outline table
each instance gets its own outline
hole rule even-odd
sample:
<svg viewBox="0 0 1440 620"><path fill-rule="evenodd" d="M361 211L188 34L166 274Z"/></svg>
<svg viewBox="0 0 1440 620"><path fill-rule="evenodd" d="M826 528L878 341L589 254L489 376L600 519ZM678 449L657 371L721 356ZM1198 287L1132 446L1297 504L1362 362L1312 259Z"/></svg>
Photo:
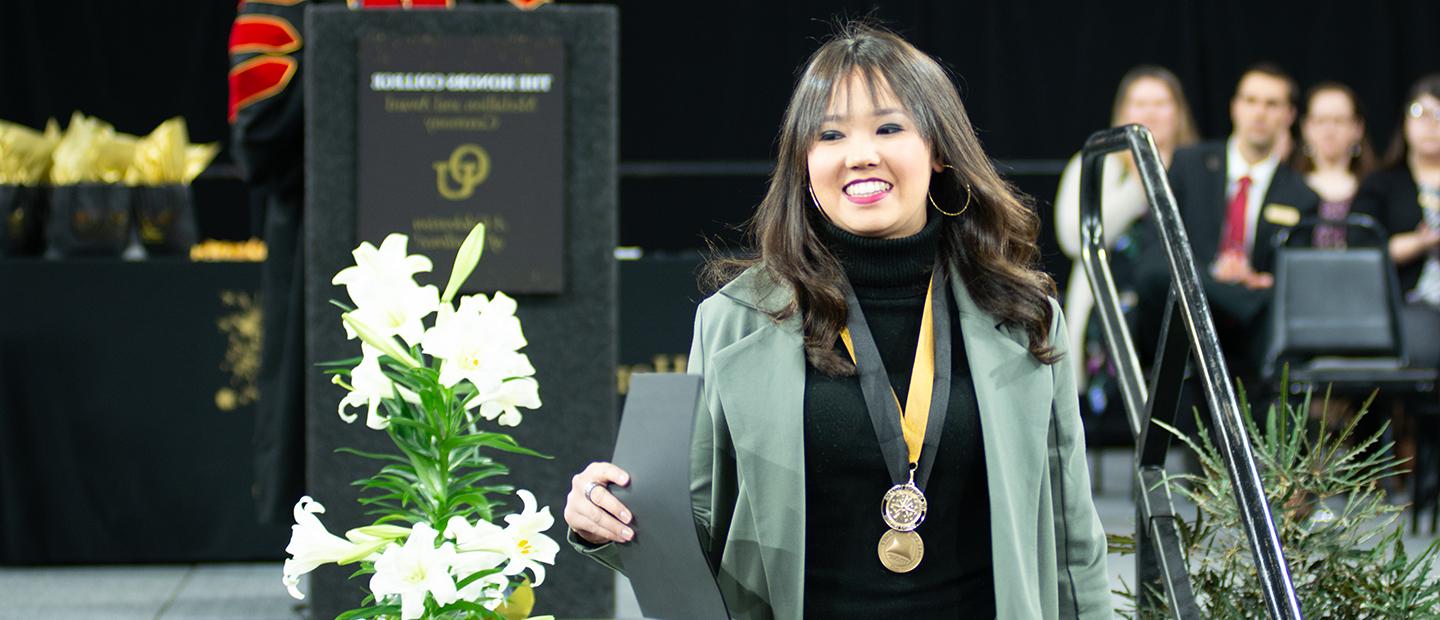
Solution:
<svg viewBox="0 0 1440 620"><path fill-rule="evenodd" d="M258 263L196 263L175 259L127 263L116 260L10 260L0 261L0 564L179 562L283 558L289 524L257 525L249 496L252 477L251 432L259 340Z"/></svg>

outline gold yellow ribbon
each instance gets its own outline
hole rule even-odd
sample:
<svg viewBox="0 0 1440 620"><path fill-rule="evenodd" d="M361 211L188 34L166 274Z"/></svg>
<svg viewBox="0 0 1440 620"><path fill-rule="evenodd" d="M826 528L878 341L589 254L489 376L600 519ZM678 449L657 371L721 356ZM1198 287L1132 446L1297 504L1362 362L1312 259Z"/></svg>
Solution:
<svg viewBox="0 0 1440 620"><path fill-rule="evenodd" d="M901 409L898 396L892 392L901 420L902 434L907 445L909 462L914 466L918 464L928 424L935 372L934 365L934 320L932 302L934 279L932 275L925 299L921 324L915 354L906 404ZM842 328L840 336L853 362L858 364L851 335L848 328ZM918 415L907 415L907 412L918 412Z"/></svg>

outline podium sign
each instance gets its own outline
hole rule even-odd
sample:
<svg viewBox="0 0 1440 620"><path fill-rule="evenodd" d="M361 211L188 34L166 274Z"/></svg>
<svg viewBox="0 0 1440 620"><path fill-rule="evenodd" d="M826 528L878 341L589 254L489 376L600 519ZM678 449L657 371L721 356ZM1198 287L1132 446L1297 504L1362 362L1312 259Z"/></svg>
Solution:
<svg viewBox="0 0 1440 620"><path fill-rule="evenodd" d="M435 270L417 279L444 289L455 251L477 221L487 224L485 253L466 289L518 293L560 293L564 286L564 45L560 39L542 37L367 33L359 36L357 84L358 204L358 238L377 244L391 231L410 235L409 250L431 256Z"/></svg>

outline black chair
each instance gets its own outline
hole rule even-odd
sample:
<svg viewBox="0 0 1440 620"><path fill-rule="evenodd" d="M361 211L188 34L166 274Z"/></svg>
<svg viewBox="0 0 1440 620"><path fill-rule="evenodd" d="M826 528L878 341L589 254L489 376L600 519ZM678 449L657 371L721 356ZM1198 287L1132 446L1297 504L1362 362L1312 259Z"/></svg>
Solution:
<svg viewBox="0 0 1440 620"><path fill-rule="evenodd" d="M1274 295L1271 310L1271 335L1262 369L1265 384L1276 391L1288 365L1288 389L1292 397L1312 389L1362 398L1378 388L1383 395L1401 397L1418 422L1412 490L1418 521L1418 509L1431 507L1431 530L1437 526L1436 486L1427 482L1436 468L1437 451L1435 426L1437 369L1410 366L1400 324L1400 292L1395 268L1389 258L1386 233L1373 218L1355 213L1341 222L1308 218L1275 235ZM1350 248L1334 249L1295 246L1291 242L1312 236L1296 234L1319 225L1345 225Z"/></svg>

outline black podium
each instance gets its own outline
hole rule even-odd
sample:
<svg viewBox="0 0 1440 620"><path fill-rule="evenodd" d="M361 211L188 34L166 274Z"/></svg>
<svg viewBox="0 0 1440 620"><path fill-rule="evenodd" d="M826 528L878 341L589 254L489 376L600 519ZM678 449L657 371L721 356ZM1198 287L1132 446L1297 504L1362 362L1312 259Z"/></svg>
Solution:
<svg viewBox="0 0 1440 620"><path fill-rule="evenodd" d="M379 245L382 238L360 237L359 230L381 230L386 217L413 224L411 250L434 258L441 289L454 251L442 248L457 230L485 220L493 232L470 289L489 294L488 281L516 299L544 404L512 432L523 445L555 457L551 461L504 454L512 473L507 482L532 490L557 519L549 534L564 545L563 507L571 476L590 462L607 458L615 437L616 362L617 122L618 13L613 7L548 6L526 13L508 6L466 6L444 11L353 11L343 6L314 6L308 14L304 79L306 107L306 357L311 371L306 381L307 492L328 507L323 521L336 534L366 522L350 482L374 473L375 462L333 452L340 446L374 451L391 447L383 433L338 420L335 407L344 394L313 363L358 355L358 343L347 341L331 299L344 299L344 290L329 283L335 273L352 262L350 252L362 239ZM613 616L613 579L609 571L563 548L537 594L535 613L569 617ZM360 603L362 580L346 581L353 568L331 565L311 573L312 618L329 618ZM376 104L387 120L414 119L409 138L360 123ZM482 211L493 206L481 196L510 182L503 214L464 216L467 203ZM472 55L467 62L404 55L406 41L429 50L460 50ZM528 149L513 142L515 128L523 126L551 146ZM552 82L527 66L557 66ZM509 146L491 146L492 138L507 130ZM562 153L558 161L544 163L535 152ZM526 115L538 99L541 117ZM400 185L387 189L388 174Z"/></svg>

